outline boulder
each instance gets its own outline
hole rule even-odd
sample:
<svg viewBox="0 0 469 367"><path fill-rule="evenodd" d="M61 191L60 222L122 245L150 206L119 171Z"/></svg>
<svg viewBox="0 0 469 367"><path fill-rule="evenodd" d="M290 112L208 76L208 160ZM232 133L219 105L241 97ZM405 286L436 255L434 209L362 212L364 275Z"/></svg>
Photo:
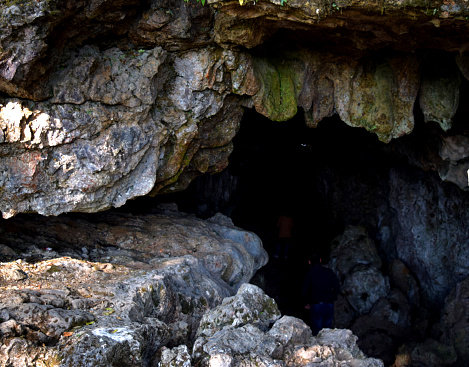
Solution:
<svg viewBox="0 0 469 367"><path fill-rule="evenodd" d="M194 345L192 361L203 366L209 366L214 364L226 366L240 366L253 363L263 366L277 366L315 364L322 366L326 366L338 364L347 364L360 366L379 367L384 366L380 360L366 357L356 345L357 338L350 330L330 329L323 329L318 335L317 339L312 336L311 329L302 321L294 317L288 316L281 317L277 312L272 313L271 305L276 303L264 294L260 289L252 285L243 285L235 296L225 299L221 305L205 314L202 320L197 333L198 337ZM238 315L241 311L240 305L244 305L243 316L240 320ZM259 313L265 315L264 322L260 321ZM247 297L258 302L246 302Z"/></svg>
<svg viewBox="0 0 469 367"><path fill-rule="evenodd" d="M235 297L225 298L221 304L209 312L205 313L202 318L197 332L197 336L210 337L218 331L229 325L237 327L250 323L261 329L265 330L280 317L280 313L274 300L269 297L259 288L250 284L243 284L239 289Z"/></svg>
<svg viewBox="0 0 469 367"><path fill-rule="evenodd" d="M380 258L374 241L369 237L365 227L347 226L342 234L333 240L331 246L330 262L329 265L342 280L354 270L358 266L366 265L371 268L378 270L381 268L382 262Z"/></svg>
<svg viewBox="0 0 469 367"><path fill-rule="evenodd" d="M170 349L165 347L161 348L161 355L160 360L158 363L158 367L192 367L191 361L191 357L187 346L183 345Z"/></svg>
<svg viewBox="0 0 469 367"><path fill-rule="evenodd" d="M363 314L368 313L376 302L382 297L387 296L390 289L388 278L376 269L362 265L356 267L354 271L346 277L341 288L342 294L346 297L350 304L358 313Z"/></svg>

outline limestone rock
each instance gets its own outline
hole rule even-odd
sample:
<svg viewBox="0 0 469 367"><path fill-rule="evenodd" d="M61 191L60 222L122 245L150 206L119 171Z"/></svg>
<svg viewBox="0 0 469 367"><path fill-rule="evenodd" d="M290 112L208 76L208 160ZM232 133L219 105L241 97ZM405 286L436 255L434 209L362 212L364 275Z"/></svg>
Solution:
<svg viewBox="0 0 469 367"><path fill-rule="evenodd" d="M269 335L273 336L276 341L285 347L306 344L311 341L312 335L311 330L305 323L298 319L290 316L284 316L276 322L268 332Z"/></svg>
<svg viewBox="0 0 469 367"><path fill-rule="evenodd" d="M432 63L424 67L422 83L420 87L420 92L419 103L423 113L426 122L431 121L437 122L445 132L452 127L452 120L459 104L459 92L461 80L460 74L454 61L450 62L446 60L442 61L437 56L432 58Z"/></svg>
<svg viewBox="0 0 469 367"><path fill-rule="evenodd" d="M469 167L466 161L468 155L467 148L467 137L463 135L450 135L448 136L442 136L440 149L439 151L439 155L444 161L438 168L439 175L442 180L454 183L464 190L469 190L469 180L468 171Z"/></svg>
<svg viewBox="0 0 469 367"><path fill-rule="evenodd" d="M441 146L439 153L440 157L444 160L455 162L466 159L469 155L469 147L468 149L469 142L469 138L463 135L451 135L442 137Z"/></svg>
<svg viewBox="0 0 469 367"><path fill-rule="evenodd" d="M358 266L353 272L346 277L341 288L341 292L345 295L353 308L360 313L368 313L378 299L387 295L390 289L388 278L383 276L382 273L375 269L364 266Z"/></svg>
<svg viewBox="0 0 469 367"><path fill-rule="evenodd" d="M404 295L400 291L393 289L388 296L379 299L368 314L359 316L354 322L351 328L358 339L358 346L367 354L372 355L383 360L386 365L391 365L395 358L395 352L402 343L410 338L412 334L411 323L411 316L410 307Z"/></svg>
<svg viewBox="0 0 469 367"><path fill-rule="evenodd" d="M184 344L179 346L171 349L164 347L162 349L160 362L158 363L158 367L191 367L191 357L188 348Z"/></svg>
<svg viewBox="0 0 469 367"><path fill-rule="evenodd" d="M0 284L2 288L0 300L0 366L33 366L37 363L54 363L59 366L146 366L161 347L169 345L190 344L195 336L200 320L205 311L221 303L222 299L232 295L243 281L251 279L258 266L265 264L266 254L258 237L251 233L243 233L221 216L211 222L201 220L173 211L171 215L154 215L131 217L125 214L109 213L93 220L75 217L65 222L54 222L39 216L44 222L29 229L25 225L19 236L14 227L22 225L19 217L1 223L6 224L1 230L3 240L18 251L17 256L28 258L31 262L19 261L0 264ZM259 313L259 325L268 324L270 319ZM279 317L275 303L266 301L275 311L272 317ZM256 291L247 291L246 298L255 297ZM55 243L50 242L52 232L56 236ZM174 351L176 360L183 351ZM17 274L24 275L15 280L11 278ZM225 233L223 223L229 225ZM47 259L53 252L55 258ZM245 284L243 289L251 289ZM168 355L165 360L174 358Z"/></svg>
<svg viewBox="0 0 469 367"><path fill-rule="evenodd" d="M468 254L465 246L467 235L467 230L458 224L461 219L455 220L453 213L457 213L464 219L466 215L464 208L467 204L467 199L461 195L453 195L453 190L459 190L455 185L441 185L438 178L428 177L423 181L419 175L415 175L411 179L405 171L393 170L390 175L390 204L399 214L397 218L399 230L396 234L396 247L398 258L405 263L415 277L420 289L421 302L434 307L442 307L445 298L452 288L468 274ZM427 254L423 258L420 254Z"/></svg>
<svg viewBox="0 0 469 367"><path fill-rule="evenodd" d="M189 53L167 61L167 53L159 47L149 50L135 49L127 51L114 47L101 52L95 47L85 46L76 53L72 53L65 58L66 67L53 75L53 98L47 102L33 103L8 99L0 103L0 125L4 131L0 140L8 144L2 146L4 170L2 195L8 199L0 209L6 218L24 211L33 211L48 215L56 215L65 211L97 211L122 205L129 199L151 193L157 193L180 178L179 190L186 187L192 178L202 173L220 171L227 166L227 158L231 151L231 140L237 130L241 116L239 103L232 99L223 106L223 100L228 88L224 82L222 67L224 60L221 51L210 48L198 53ZM155 101L170 76L168 67L174 67L178 75L167 98L162 96ZM216 125L220 133L207 136L206 129ZM155 103L167 114L149 113ZM21 143L28 151L16 152L13 143ZM205 78L205 68L213 77ZM40 180L49 177L47 185ZM21 160L14 158L19 153Z"/></svg>
<svg viewBox="0 0 469 367"><path fill-rule="evenodd" d="M413 105L418 92L418 65L414 57L394 57L382 62L370 62L363 60L357 65L344 65L339 72L339 82L336 88L336 109L342 120L350 126L363 127L377 135L379 139L388 143L392 138L396 138L409 133L413 130L414 123L413 114Z"/></svg>
<svg viewBox="0 0 469 367"><path fill-rule="evenodd" d="M274 322L280 317L280 313L274 300L265 295L260 288L250 284L243 284L239 289L236 296L224 299L222 304L204 315L197 331L197 336L208 337L213 335L218 331L229 325L234 327L238 327L249 323L261 329L266 330L270 324Z"/></svg>
<svg viewBox="0 0 469 367"><path fill-rule="evenodd" d="M6 243L13 247L29 249L26 258L37 256L31 249L37 248L36 252L42 256L51 256L55 250L55 256L70 256L82 259L120 264L134 263L136 267L148 268L166 258L190 255L196 257L205 268L225 281L235 289L249 280L257 270L267 262L267 255L258 236L251 232L244 231L232 225L226 226L208 221L204 221L182 213L173 213L169 215L155 214L140 217L116 212L108 212L92 218L78 217L49 218L38 217L32 222L14 218L0 224L0 230ZM180 265L187 270L191 260L184 260ZM24 230L19 234L15 233L15 226L20 226ZM49 243L52 235L55 239L55 243ZM84 254L82 248L89 249ZM183 265L188 261L188 265Z"/></svg>
<svg viewBox="0 0 469 367"><path fill-rule="evenodd" d="M365 265L377 270L381 268L382 263L373 240L369 237L365 227L347 226L342 234L333 240L331 245L330 266L342 280L355 269L354 268L360 265Z"/></svg>
<svg viewBox="0 0 469 367"><path fill-rule="evenodd" d="M317 339L322 345L326 345L333 348L339 348L350 353L352 357L357 357L359 358L364 356L356 344L357 338L350 330L339 330L341 329L332 330L324 329L318 333Z"/></svg>
<svg viewBox="0 0 469 367"><path fill-rule="evenodd" d="M194 178L202 174L219 172L227 167L233 139L239 128L243 106L252 107L272 120L284 121L293 117L301 106L307 125L313 127L326 117L336 114L348 125L365 128L386 143L414 130L413 109L418 94L427 119L440 121L444 129L448 128L457 104L459 72L452 56L443 55L442 68L427 71L420 84L421 59L411 52L415 48L439 48L454 51L458 46L449 46L435 27L448 17L464 17L468 5L460 1L435 7L433 17L428 15L428 5L418 0L405 3L386 1L381 4L358 1L326 3L298 1L270 1L242 6L237 1L211 1L211 7L171 0L162 6L158 1L151 1L140 7L138 0L60 1L37 0L1 4L0 39L0 105L1 201L0 210L6 219L24 211L55 215L65 212L95 212L122 205L134 197L184 190ZM275 47L275 55L258 53L254 48L268 42L273 35L287 29L313 33L313 44L328 34L329 52L320 52L314 47ZM468 168L461 161L457 170L451 165L441 171L441 178L463 185L462 170ZM405 19L412 19L415 25L433 30L417 45ZM466 58L462 49L456 62L463 75L466 70ZM450 26L463 35L464 20ZM373 50L403 50L376 54ZM381 15L370 20L370 12ZM357 32L365 23L367 31Z"/></svg>
<svg viewBox="0 0 469 367"><path fill-rule="evenodd" d="M246 285L241 287L235 296L224 300L222 305L210 311L203 317L198 332L199 336L194 345L192 360L204 366L216 364L226 366L240 366L254 362L259 365L266 366L277 366L315 364L327 366L341 363L360 366L379 367L384 366L380 360L366 357L359 349L356 344L357 339L350 330L336 330L325 329L320 332L317 339L313 337L310 328L302 321L296 318L287 316L278 319L279 315L270 318L270 323L277 319L271 327L268 323L259 323L258 312L269 314L271 306L267 305L271 302L275 305L272 299L266 304L264 300L269 298L260 289L252 285ZM231 312L235 313L241 304L245 304L244 317L242 321L228 317L230 304L232 304ZM248 291L262 302L244 303ZM207 326L204 321L209 319L216 320ZM210 314L218 315L218 319L207 316Z"/></svg>

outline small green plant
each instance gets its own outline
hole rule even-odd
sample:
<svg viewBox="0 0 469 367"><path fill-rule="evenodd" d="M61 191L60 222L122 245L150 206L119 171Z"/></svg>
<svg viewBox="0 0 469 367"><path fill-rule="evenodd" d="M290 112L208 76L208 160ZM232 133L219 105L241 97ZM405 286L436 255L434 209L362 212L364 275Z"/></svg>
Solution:
<svg viewBox="0 0 469 367"><path fill-rule="evenodd" d="M340 11L341 15L342 13L342 7L337 4L334 1L331 5L332 9L333 12Z"/></svg>

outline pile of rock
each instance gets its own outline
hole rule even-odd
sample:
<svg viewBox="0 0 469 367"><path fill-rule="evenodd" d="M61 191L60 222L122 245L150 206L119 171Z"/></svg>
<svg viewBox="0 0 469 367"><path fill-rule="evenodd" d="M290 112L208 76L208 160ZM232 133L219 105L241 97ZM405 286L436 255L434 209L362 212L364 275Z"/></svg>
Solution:
<svg viewBox="0 0 469 367"><path fill-rule="evenodd" d="M324 330L315 339L306 323L293 317L281 316L276 303L259 288L246 282L268 258L258 237L233 226L227 218L218 216L206 221L175 212L171 214L151 214L139 217L120 213L99 214L88 220L78 216L48 219L48 227L39 216L34 226L28 227L21 217L2 222L2 255L12 261L0 263L0 367L16 367L53 365L62 367L89 366L97 367L122 366L182 366L219 364L225 366L253 364L277 366L310 364L316 366L383 366L382 361L366 357L356 346L357 338L348 330ZM59 236L66 231L67 236Z"/></svg>
<svg viewBox="0 0 469 367"><path fill-rule="evenodd" d="M254 285L244 283L235 296L226 298L221 305L207 312L203 317L197 332L197 336L191 357L185 348L164 349L159 367L195 365L208 366L242 366L254 364L260 366L345 366L378 367L383 366L382 361L372 358L367 358L359 349L356 344L357 337L349 330L323 329L316 338L312 336L311 329L301 320L288 316L281 317L275 302Z"/></svg>

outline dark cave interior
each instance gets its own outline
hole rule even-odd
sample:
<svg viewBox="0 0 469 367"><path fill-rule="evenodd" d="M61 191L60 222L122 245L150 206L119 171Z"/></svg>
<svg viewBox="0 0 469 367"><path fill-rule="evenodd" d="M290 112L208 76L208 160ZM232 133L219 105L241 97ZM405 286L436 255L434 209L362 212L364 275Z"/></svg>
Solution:
<svg viewBox="0 0 469 367"><path fill-rule="evenodd" d="M434 136L442 130L434 123L425 124L416 107L416 125L412 134L386 144L379 141L375 135L363 129L349 127L336 115L323 121L314 129L307 127L300 111L292 120L284 122L271 121L250 109L246 109L240 131L234 139L234 150L230 157L230 165L224 172L201 176L194 180L185 191L148 198L140 198L128 204L132 211L149 210L159 202L177 202L180 211L192 213L202 218L207 218L219 212L231 217L235 225L254 232L261 237L267 250L272 253L275 247L276 221L282 211L290 213L294 220L294 234L298 258L313 249L327 257L330 241L343 231L344 225L364 225L372 236L376 236L377 224L372 212L386 194L386 186L383 180L391 167L413 170L405 155L407 149L411 149L416 154L423 154L438 148L438 141ZM336 208L328 199L326 192L346 190L349 185L359 185L362 190L351 195L341 208ZM327 181L332 172L334 177L341 177L338 187ZM234 185L227 182L227 176L236 178ZM414 174L436 174L422 171ZM457 129L458 115L453 129ZM374 198L370 197L369 192L373 192Z"/></svg>
<svg viewBox="0 0 469 367"><path fill-rule="evenodd" d="M230 217L236 226L252 231L260 237L270 257L269 263L258 271L252 282L264 289L267 294L275 299L283 314L298 317L309 323L308 314L302 302L302 282L308 267L307 258L313 252L319 252L327 262L332 240L343 232L346 225L357 225L365 227L379 249L379 207L388 205L388 177L391 169L409 172L411 177L425 178L432 175L438 177L438 173L415 164L433 159L438 152L441 135L463 133L466 128L467 106L461 102L451 131L445 132L434 122L425 123L417 102L414 112L415 128L411 134L394 140L387 144L380 142L376 136L363 129L350 127L341 121L337 115L324 120L314 129L306 127L301 111L291 120L284 122L273 122L250 109L246 109L240 130L235 139L229 167L224 172L199 177L183 192L155 197L151 200L138 199L132 205L140 203L149 209L156 202L176 202L180 211L192 213L204 219L220 212ZM293 243L287 260L272 258L276 248L277 218L281 212L290 213L294 220ZM387 253L381 247L379 251L383 262L382 273L386 274L386 264L396 255ZM462 195L469 195L450 183L442 182L446 187ZM373 355L373 350L360 345L370 355L387 360L380 352ZM468 83L464 81L461 91L461 98L467 97ZM430 322L439 319L439 308L435 308L434 315L429 317Z"/></svg>

